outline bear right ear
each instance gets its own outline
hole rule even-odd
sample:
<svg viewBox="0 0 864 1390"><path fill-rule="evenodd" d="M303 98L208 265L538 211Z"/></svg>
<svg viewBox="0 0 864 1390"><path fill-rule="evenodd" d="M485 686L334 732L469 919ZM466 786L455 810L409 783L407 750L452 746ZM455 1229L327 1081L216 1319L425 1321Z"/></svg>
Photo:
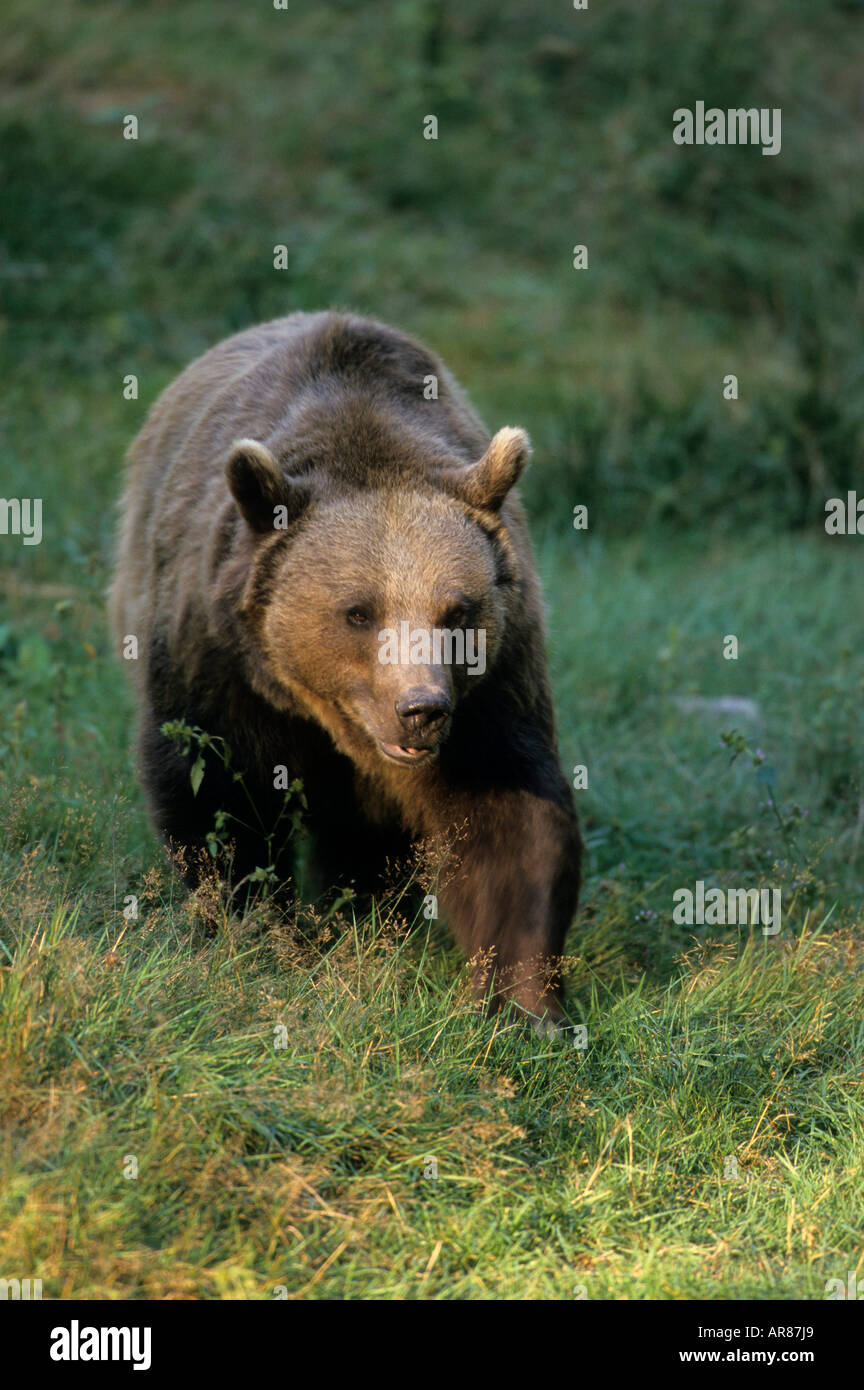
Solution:
<svg viewBox="0 0 864 1390"><path fill-rule="evenodd" d="M294 482L283 474L267 447L254 439L241 439L234 444L226 466L226 476L229 488L240 511L247 523L255 532L265 533L275 529L282 529L302 512L309 499L308 490L304 484ZM277 516L276 508L283 508L281 515Z"/></svg>

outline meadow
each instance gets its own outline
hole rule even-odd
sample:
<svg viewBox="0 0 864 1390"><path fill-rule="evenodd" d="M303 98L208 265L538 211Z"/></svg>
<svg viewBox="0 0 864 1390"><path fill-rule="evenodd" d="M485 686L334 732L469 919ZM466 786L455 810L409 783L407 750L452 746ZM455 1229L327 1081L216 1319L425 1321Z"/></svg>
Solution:
<svg viewBox="0 0 864 1390"><path fill-rule="evenodd" d="M861 482L860 200L856 188L864 11L853 3L704 3L686 17L668 0L527 13L515 0L407 0L397 7L341 0L317 8L78 1L45 10L8 0L9 36L0 59L0 495L44 499L42 544L0 535L0 1275L42 1278L44 1298L667 1299L824 1298L826 1281L862 1267L864 952L862 539L825 536L824 502ZM577 797L587 850L584 900L567 942L570 1013L587 1041L580 1049L471 1012L465 966L441 922L417 918L398 894L362 920L347 902L313 933L306 914L224 910L212 935L170 871L146 823L132 757L132 701L107 637L104 607L124 452L156 395L191 357L231 330L293 309L331 305L373 314L423 338L453 366L491 426L524 424L536 448L524 489L545 590L562 765L589 769ZM698 100L784 107L783 151L681 149L671 143L671 110ZM675 924L672 892L697 883L783 889L783 930ZM423 116L438 113L439 141L422 141ZM572 269L573 244L589 245L589 271ZM139 141L120 135L126 113L139 115ZM739 400L722 399L727 372L739 376ZM588 506L588 530L573 530L573 506ZM274 245L288 246L288 270L273 270ZM738 660L723 658L726 635L738 635Z"/></svg>

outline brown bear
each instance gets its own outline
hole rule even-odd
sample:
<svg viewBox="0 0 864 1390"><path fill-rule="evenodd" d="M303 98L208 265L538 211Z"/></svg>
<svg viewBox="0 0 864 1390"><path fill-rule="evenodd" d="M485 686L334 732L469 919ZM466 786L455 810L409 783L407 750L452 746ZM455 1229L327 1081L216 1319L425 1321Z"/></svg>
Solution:
<svg viewBox="0 0 864 1390"><path fill-rule="evenodd" d="M580 843L570 788L559 767L544 645L542 601L521 504L513 489L530 455L525 432L505 427L491 437L446 366L423 346L382 323L340 312L299 313L238 333L195 360L160 396L131 448L111 606L114 634L129 660L140 708L140 768L154 827L183 856L189 881L218 812L230 818L233 881L268 866L283 882L292 876L293 839L273 847L287 777L302 781L318 881L375 890L391 865L419 844L435 846L442 866L440 901L451 930L474 962L474 989L495 1008L507 999L548 1025L561 1016L560 959L579 888ZM190 753L167 739L161 726L180 719L212 736L200 785L190 778ZM231 765L208 754L221 738L230 749Z"/></svg>

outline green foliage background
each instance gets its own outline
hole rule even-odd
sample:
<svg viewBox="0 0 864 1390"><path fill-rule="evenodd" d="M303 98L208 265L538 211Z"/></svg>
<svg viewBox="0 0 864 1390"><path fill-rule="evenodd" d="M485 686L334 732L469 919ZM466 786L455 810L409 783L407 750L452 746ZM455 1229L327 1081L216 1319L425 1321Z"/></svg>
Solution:
<svg viewBox="0 0 864 1390"><path fill-rule="evenodd" d="M861 6L835 0L704 0L685 9L666 0L623 0L577 13L562 2L527 8L513 0L403 0L395 5L336 0L324 5L89 3L36 7L11 2L1 77L4 369L62 372L64 383L110 397L119 374L137 370L146 400L192 355L232 329L298 307L344 304L392 320L428 339L453 362L495 424L515 409L539 446L531 494L553 512L573 493L595 506L595 525L610 533L668 517L681 525L806 524L821 516L825 496L850 486L862 439L860 113ZM671 142L672 111L696 102L782 108L782 153L768 158L755 147L678 147ZM120 140L120 118L130 110L140 118L138 143ZM719 383L728 371L740 377L740 402L723 402ZM433 111L440 122L437 142L422 139L422 117ZM589 246L589 272L572 270L571 247ZM272 246L289 246L289 270L273 272ZM117 452L135 421L117 411ZM13 464L25 446L12 435Z"/></svg>

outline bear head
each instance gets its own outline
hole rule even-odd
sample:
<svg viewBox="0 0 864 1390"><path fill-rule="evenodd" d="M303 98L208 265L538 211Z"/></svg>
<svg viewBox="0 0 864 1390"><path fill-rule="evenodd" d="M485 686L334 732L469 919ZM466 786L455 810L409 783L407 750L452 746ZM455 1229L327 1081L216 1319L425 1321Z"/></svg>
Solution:
<svg viewBox="0 0 864 1390"><path fill-rule="evenodd" d="M252 556L241 607L267 672L267 681L310 712L348 755L364 754L412 768L435 760L460 706L496 664L519 587L518 563L508 535L505 501L530 456L530 443L522 429L500 429L478 461L466 464L441 455L431 468L383 470L361 479L307 470L294 474L258 440L238 440L231 452L225 472Z"/></svg>

